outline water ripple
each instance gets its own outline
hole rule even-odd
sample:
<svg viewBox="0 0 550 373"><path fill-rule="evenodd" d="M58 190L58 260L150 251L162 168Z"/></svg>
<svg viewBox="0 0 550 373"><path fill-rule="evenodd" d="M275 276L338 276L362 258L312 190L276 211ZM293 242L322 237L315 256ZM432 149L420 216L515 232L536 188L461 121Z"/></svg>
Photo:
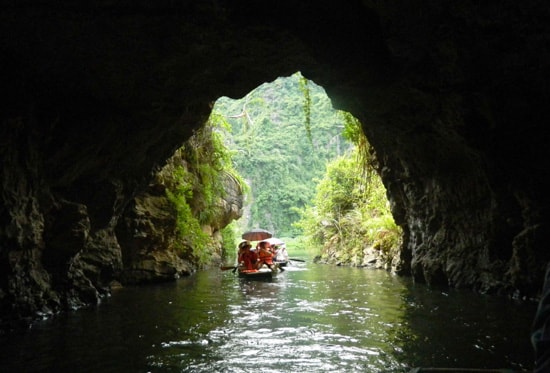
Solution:
<svg viewBox="0 0 550 373"><path fill-rule="evenodd" d="M416 285L382 271L310 265L287 271L272 281L243 281L230 272L206 271L170 284L122 289L117 295L107 299L96 309L85 310L39 323L24 335L1 339L0 359L3 371L81 371L108 372L255 372L404 372L413 366L444 366L449 367L530 369L532 354L528 334L535 306L529 307L503 300L457 291L440 292Z"/></svg>

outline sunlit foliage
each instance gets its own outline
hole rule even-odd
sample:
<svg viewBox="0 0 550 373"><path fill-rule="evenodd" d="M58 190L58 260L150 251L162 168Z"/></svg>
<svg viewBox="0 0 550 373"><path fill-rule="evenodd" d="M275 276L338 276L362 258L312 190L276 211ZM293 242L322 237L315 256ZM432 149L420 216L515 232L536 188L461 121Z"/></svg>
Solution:
<svg viewBox="0 0 550 373"><path fill-rule="evenodd" d="M224 182L228 176L236 181L244 194L246 185L238 173L232 168L231 153L225 146L219 129L228 124L222 119L214 116L183 145L176 153L176 157L181 163L174 166L171 182L167 184L167 196L176 208L177 214L177 233L176 246L183 251L191 251L194 258L200 265L208 262L215 246L210 236L203 232L202 226L213 224L219 216L223 214L221 200L226 194L226 186ZM231 240L227 233L223 239ZM226 244L233 246L234 241Z"/></svg>
<svg viewBox="0 0 550 373"><path fill-rule="evenodd" d="M210 237L202 231L200 223L194 214L189 203L193 198L193 192L192 192L194 176L182 167L180 165L175 171L173 175L175 181L172 189L166 189L168 199L174 206L177 212L176 219L176 237L175 244L176 248L188 255L191 254L193 258L199 264L205 264L209 259L209 255L207 255L207 248L213 246Z"/></svg>
<svg viewBox="0 0 550 373"><path fill-rule="evenodd" d="M380 257L389 262L401 239L401 232L394 222L390 212L385 189L376 171L376 157L365 136L358 120L348 113L333 109L330 101L323 89L297 73L293 77L277 79L272 83L262 85L240 100L221 98L216 102L209 123L189 140L181 150L185 165L179 172L178 183L169 196L178 210L178 227L182 247L191 247L198 258L211 249L211 244L200 228L216 218L218 201L224 194L223 177L229 175L237 180L245 194L249 191L243 220L246 225L231 224L222 231L223 245L227 250L234 249L236 237L245 229L259 227L271 230L279 237L298 237L305 233L305 247L317 247L322 257L328 261L351 264L362 263L367 248L378 250ZM245 182L235 170L244 176Z"/></svg>
<svg viewBox="0 0 550 373"><path fill-rule="evenodd" d="M234 166L251 186L251 194L249 200L249 209L243 219L242 229L259 227L271 230L279 237L295 237L302 233L291 224L301 218L296 208L300 209L310 202L315 192L315 179L322 177L326 163L344 152L352 145L343 139L342 134L344 119L339 111L334 109L323 88L308 80L299 73L289 77L277 79L273 82L262 85L240 100L233 100L223 96L214 105L214 112L221 114L231 125L231 130L226 133L227 146L234 151L233 160Z"/></svg>
<svg viewBox="0 0 550 373"><path fill-rule="evenodd" d="M401 230L395 223L391 214L386 196L386 191L379 177L371 166L375 160L369 158L374 156L366 139L361 130L359 121L349 116L345 130L346 136L357 145L352 151L340 157L327 165L326 173L317 186L316 193L311 205L302 210L302 219L295 224L303 230L310 246L320 248L320 255L323 260L345 264L361 264L369 247L378 250L382 259L389 264L400 242Z"/></svg>

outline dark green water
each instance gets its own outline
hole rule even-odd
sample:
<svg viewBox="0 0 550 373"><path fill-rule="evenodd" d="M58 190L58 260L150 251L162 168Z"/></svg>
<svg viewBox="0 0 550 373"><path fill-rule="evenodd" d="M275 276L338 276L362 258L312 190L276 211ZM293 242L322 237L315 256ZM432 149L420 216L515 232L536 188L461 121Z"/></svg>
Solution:
<svg viewBox="0 0 550 373"><path fill-rule="evenodd" d="M529 329L537 305L516 303L503 299L456 291L435 291L389 274L385 271L297 264L269 282L240 280L230 271L209 270L173 283L120 290L96 308L78 311L41 322L24 335L1 337L0 372L40 371L113 372L404 372L411 367L509 368L519 371L532 369L532 351L529 341Z"/></svg>

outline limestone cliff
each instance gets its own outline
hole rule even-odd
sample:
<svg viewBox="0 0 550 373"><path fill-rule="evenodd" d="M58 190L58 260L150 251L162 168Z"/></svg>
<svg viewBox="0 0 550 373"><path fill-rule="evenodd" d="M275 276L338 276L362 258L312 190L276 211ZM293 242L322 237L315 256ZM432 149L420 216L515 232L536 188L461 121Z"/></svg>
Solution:
<svg viewBox="0 0 550 373"><path fill-rule="evenodd" d="M1 103L0 152L0 312L3 322L95 302L108 293L108 286L127 265L126 257L143 249L118 230L133 209L142 214L133 200L146 190L156 172L208 117L211 102L223 95L238 98L265 81L299 72L324 87L336 107L348 111L360 119L377 155L395 218L405 233L398 272L435 285L468 287L482 291L533 296L540 290L543 269L548 259L548 140L549 8L537 0L473 2L407 1L318 1L312 2L235 0L230 2L95 0L82 5L68 1L14 1L0 9L0 77L6 96ZM152 205L154 198L141 201Z"/></svg>
<svg viewBox="0 0 550 373"><path fill-rule="evenodd" d="M116 232L121 248L123 266L117 277L123 284L135 284L171 280L193 273L198 268L198 261L193 254L193 248L184 238L184 248L179 242L176 222L178 218L176 208L167 196L167 189L174 193L174 186L177 182L176 169L181 166L188 172L193 172L182 151L178 150L156 174L149 186L135 197L126 210L117 226ZM219 264L224 254L222 243L221 230L234 220L241 218L243 203L243 192L239 183L227 173L221 173L224 194L216 197L215 207L208 207L214 212L201 226L202 231L212 239L207 249L210 264ZM197 187L188 201L196 217L200 214L203 207L199 201L203 200L204 191Z"/></svg>

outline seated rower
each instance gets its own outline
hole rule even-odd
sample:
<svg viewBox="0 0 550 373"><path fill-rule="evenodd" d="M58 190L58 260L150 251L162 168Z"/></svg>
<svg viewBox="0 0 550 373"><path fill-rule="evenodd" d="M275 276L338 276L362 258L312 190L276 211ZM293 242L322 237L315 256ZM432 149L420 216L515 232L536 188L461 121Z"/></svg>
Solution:
<svg viewBox="0 0 550 373"><path fill-rule="evenodd" d="M283 244L279 247L278 248L276 253L274 256L274 260L277 261L286 262L289 260L289 256L287 250L286 251L286 246L287 245Z"/></svg>

